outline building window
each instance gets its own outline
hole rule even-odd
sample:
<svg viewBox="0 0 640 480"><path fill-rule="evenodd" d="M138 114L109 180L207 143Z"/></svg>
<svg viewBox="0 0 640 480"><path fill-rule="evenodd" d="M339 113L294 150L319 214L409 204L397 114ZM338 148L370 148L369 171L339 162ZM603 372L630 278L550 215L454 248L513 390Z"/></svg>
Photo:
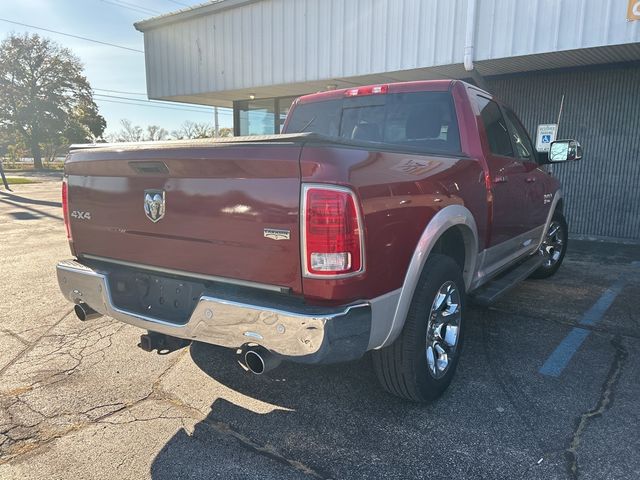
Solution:
<svg viewBox="0 0 640 480"><path fill-rule="evenodd" d="M269 135L277 133L281 133L287 113L296 97L281 97L275 98L234 101L234 135Z"/></svg>
<svg viewBox="0 0 640 480"><path fill-rule="evenodd" d="M238 120L239 131L238 135L265 135L274 133L275 111L275 106L274 99L257 99L237 102L234 109Z"/></svg>

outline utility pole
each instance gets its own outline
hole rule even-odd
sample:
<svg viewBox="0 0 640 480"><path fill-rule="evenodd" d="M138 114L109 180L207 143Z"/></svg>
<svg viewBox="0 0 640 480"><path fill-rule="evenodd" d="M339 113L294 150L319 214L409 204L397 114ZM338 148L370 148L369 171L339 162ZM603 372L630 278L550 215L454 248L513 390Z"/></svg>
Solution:
<svg viewBox="0 0 640 480"><path fill-rule="evenodd" d="M11 189L10 188L4 172L2 159L0 159L0 177L1 177L6 190L11 191Z"/></svg>
<svg viewBox="0 0 640 480"><path fill-rule="evenodd" d="M215 137L219 137L219 124L218 111L218 107L216 106L214 106L214 135Z"/></svg>

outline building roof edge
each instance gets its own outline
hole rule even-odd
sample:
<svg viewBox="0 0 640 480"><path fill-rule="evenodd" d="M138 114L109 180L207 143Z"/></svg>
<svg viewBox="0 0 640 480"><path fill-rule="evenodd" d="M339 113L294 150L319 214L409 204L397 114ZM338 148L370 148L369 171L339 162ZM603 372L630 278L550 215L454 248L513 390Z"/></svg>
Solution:
<svg viewBox="0 0 640 480"><path fill-rule="evenodd" d="M152 29L210 14L217 13L226 10L240 7L251 3L255 3L263 0L217 0L205 3L186 8L178 11L158 16L147 19L134 23L134 27L139 31L143 33Z"/></svg>

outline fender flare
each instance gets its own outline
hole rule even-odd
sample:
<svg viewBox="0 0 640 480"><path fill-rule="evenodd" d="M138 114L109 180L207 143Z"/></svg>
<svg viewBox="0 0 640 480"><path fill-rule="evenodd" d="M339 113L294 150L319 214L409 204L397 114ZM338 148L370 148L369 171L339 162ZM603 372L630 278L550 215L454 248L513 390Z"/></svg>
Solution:
<svg viewBox="0 0 640 480"><path fill-rule="evenodd" d="M465 207L461 205L450 205L439 211L426 226L419 240L408 267L391 322L387 331L386 337L371 343L378 344L377 348L382 348L391 344L398 336L402 330L419 279L427 259L436 243L445 232L453 227L460 227L465 246L465 264L463 274L465 286L468 290L475 273L478 253L478 236L476 223L472 213Z"/></svg>

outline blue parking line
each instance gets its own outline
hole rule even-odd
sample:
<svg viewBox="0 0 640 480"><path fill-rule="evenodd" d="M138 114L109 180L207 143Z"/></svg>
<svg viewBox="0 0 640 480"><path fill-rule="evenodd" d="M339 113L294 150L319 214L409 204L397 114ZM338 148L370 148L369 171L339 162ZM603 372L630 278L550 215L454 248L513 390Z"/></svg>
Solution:
<svg viewBox="0 0 640 480"><path fill-rule="evenodd" d="M558 346L549 357L539 371L539 373L547 376L558 377L571 360L573 356L588 336L591 331L578 327L574 327ZM623 278L619 278L611 287L604 292L598 300L583 316L579 323L580 325L593 326L599 322L622 290L626 282Z"/></svg>

